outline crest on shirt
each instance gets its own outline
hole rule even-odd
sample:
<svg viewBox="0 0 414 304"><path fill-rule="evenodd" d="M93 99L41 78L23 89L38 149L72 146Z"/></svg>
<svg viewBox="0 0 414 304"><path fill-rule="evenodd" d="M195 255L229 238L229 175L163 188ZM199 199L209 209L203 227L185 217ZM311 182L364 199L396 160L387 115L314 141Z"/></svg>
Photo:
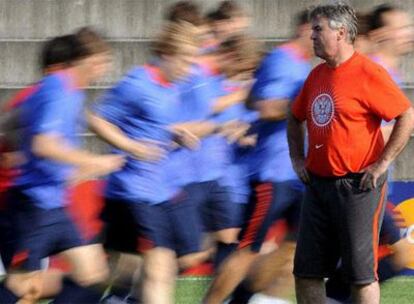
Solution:
<svg viewBox="0 0 414 304"><path fill-rule="evenodd" d="M313 101L311 107L311 116L313 121L316 126L321 127L327 126L332 120L334 116L334 102L332 98L329 94L323 93L317 96Z"/></svg>

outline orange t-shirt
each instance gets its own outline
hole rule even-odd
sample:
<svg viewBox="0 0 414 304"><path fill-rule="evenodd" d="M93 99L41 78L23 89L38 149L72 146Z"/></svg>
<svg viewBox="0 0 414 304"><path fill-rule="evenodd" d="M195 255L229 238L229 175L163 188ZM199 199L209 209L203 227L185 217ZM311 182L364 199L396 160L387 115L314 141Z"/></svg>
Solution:
<svg viewBox="0 0 414 304"><path fill-rule="evenodd" d="M380 128L382 120L390 121L406 111L411 106L410 102L382 67L361 54L354 53L352 57L336 68L331 68L325 63L319 65L311 73L307 79L299 95L292 105L292 113L300 121L306 121L309 139L309 145L306 163L308 170L317 175L326 177L341 176L353 172L358 172L378 159L384 149L384 144Z"/></svg>

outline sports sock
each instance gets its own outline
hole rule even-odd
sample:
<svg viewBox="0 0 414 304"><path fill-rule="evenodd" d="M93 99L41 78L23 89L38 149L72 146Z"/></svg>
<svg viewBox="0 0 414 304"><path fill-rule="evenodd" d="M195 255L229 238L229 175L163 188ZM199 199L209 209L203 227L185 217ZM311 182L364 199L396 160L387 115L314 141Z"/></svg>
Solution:
<svg viewBox="0 0 414 304"><path fill-rule="evenodd" d="M217 250L216 254L214 258L214 268L217 270L223 261L233 252L237 249L238 244L236 243L231 243L229 244L221 242L218 242L217 245Z"/></svg>

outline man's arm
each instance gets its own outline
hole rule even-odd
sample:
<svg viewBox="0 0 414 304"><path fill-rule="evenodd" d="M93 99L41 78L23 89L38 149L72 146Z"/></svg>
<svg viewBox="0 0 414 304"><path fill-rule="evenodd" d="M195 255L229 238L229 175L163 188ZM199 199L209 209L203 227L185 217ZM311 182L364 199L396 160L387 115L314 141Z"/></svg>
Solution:
<svg viewBox="0 0 414 304"><path fill-rule="evenodd" d="M31 148L34 154L40 157L67 164L77 167L78 170L87 170L90 177L96 177L105 175L117 170L124 164L124 160L122 156L114 155L98 155L90 153L84 150L74 148L67 144L65 142L59 135L47 134L39 134L34 137Z"/></svg>
<svg viewBox="0 0 414 304"><path fill-rule="evenodd" d="M276 100L265 100L258 102L257 102L255 107L256 109L260 114L260 119L268 121L277 121L286 119L289 106L289 100L285 99Z"/></svg>
<svg viewBox="0 0 414 304"><path fill-rule="evenodd" d="M295 118L293 114L289 111L287 121L287 131L289 148L291 161L294 169L298 176L305 184L309 183L309 176L307 171L305 167L305 155L304 150L305 130L304 123Z"/></svg>
<svg viewBox="0 0 414 304"><path fill-rule="evenodd" d="M212 112L215 113L220 113L224 111L228 108L236 104L244 102L248 96L250 88L244 88L234 92L218 98L217 99L214 104L212 108Z"/></svg>
<svg viewBox="0 0 414 304"><path fill-rule="evenodd" d="M361 181L360 188L363 190L378 186L377 185L377 180L388 168L403 149L407 143L414 128L414 111L412 107L397 117L389 139L379 159L373 164L362 171L365 173Z"/></svg>
<svg viewBox="0 0 414 304"><path fill-rule="evenodd" d="M152 144L148 141L149 142L140 142L129 138L115 125L96 115L89 112L87 116L88 123L91 129L100 137L108 143L119 149L129 153L133 155L138 159L145 160L156 160L162 157L162 151L156 144Z"/></svg>

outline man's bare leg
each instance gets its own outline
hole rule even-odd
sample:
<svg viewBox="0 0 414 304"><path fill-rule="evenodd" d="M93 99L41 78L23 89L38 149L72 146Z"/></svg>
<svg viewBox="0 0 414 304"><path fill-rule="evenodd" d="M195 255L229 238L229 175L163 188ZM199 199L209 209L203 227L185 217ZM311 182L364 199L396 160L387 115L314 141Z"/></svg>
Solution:
<svg viewBox="0 0 414 304"><path fill-rule="evenodd" d="M366 285L354 285L352 288L352 293L353 303L358 304L379 304L380 302L380 289L379 284L378 282L374 282Z"/></svg>
<svg viewBox="0 0 414 304"><path fill-rule="evenodd" d="M147 304L170 304L174 303L174 295L175 281L177 273L177 264L175 252L171 249L157 247L150 250L144 254L144 277L142 294L143 302Z"/></svg>
<svg viewBox="0 0 414 304"><path fill-rule="evenodd" d="M296 277L295 280L296 298L298 304L326 304L326 293L323 279L318 279L302 278Z"/></svg>
<svg viewBox="0 0 414 304"><path fill-rule="evenodd" d="M234 290L247 274L252 264L259 254L251 251L249 247L244 249L238 250L228 257L223 263L219 269L204 299L203 303L208 304L221 304Z"/></svg>

